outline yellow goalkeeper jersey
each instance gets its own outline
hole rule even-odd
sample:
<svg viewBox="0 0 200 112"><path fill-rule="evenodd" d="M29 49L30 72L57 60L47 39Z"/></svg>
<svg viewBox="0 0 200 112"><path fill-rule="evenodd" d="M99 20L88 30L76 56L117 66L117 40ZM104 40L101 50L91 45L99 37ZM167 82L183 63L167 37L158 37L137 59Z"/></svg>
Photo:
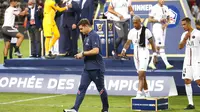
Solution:
<svg viewBox="0 0 200 112"><path fill-rule="evenodd" d="M56 4L55 0L45 0L44 9L44 19L45 21L44 22L48 24L52 24L53 23L54 24L55 23L54 19L57 11L61 12L67 9L66 7L61 8Z"/></svg>

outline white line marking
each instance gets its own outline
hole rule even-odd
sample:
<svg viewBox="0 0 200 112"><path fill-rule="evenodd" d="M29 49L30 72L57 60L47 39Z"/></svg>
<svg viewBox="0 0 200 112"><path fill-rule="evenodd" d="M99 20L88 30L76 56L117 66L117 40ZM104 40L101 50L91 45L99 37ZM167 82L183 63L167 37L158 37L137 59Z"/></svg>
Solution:
<svg viewBox="0 0 200 112"><path fill-rule="evenodd" d="M54 95L41 97L33 98L21 100L12 101L10 102L6 102L0 103L1 105L12 104L16 103L29 101L38 100L45 99L52 98L65 95L67 94L62 94L60 95Z"/></svg>
<svg viewBox="0 0 200 112"><path fill-rule="evenodd" d="M62 105L56 104L12 104L8 106L16 106L31 107L64 107L67 108L65 107L69 108L73 105L64 105L60 104ZM94 106L96 105L90 106L92 105L88 106L90 105L83 105L80 107L87 108L101 108L101 106L96 106L98 105ZM130 106L111 106L108 108L130 108Z"/></svg>

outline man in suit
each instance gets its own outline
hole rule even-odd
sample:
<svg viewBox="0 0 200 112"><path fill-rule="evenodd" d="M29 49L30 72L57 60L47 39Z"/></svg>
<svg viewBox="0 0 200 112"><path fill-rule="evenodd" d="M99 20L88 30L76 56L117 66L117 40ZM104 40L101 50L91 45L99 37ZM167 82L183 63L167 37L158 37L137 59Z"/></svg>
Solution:
<svg viewBox="0 0 200 112"><path fill-rule="evenodd" d="M28 4L29 10L29 14L27 16L27 25L26 27L29 33L29 34L31 41L31 57L36 58L36 57L39 58L41 57L41 40L40 33L42 26L42 19L43 11L42 6L41 6L37 4L36 5L36 0L29 0Z"/></svg>
<svg viewBox="0 0 200 112"><path fill-rule="evenodd" d="M70 3L72 4L72 8L70 8L66 11L62 13L64 14L61 16L61 27L60 25L61 38L59 40L59 50L61 54L64 53L65 53L66 56L75 56L73 55L77 54L77 49L78 51L77 46L78 46L77 43L78 38L79 34L79 32L77 26L78 23L80 18L80 12L81 10L77 2L73 1Z"/></svg>
<svg viewBox="0 0 200 112"><path fill-rule="evenodd" d="M81 10L80 19L87 18L92 25L93 23L93 17L95 8L94 1L95 0L80 0L79 7L80 5ZM107 0L99 0L103 5L106 1ZM85 37L83 34L82 37L83 42Z"/></svg>

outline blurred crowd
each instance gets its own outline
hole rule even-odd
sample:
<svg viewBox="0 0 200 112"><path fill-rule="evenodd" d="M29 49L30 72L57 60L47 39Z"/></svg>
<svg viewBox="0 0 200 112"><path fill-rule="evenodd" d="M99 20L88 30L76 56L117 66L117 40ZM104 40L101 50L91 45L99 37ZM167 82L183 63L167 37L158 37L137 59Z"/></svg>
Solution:
<svg viewBox="0 0 200 112"><path fill-rule="evenodd" d="M192 15L197 19L195 20L200 20L200 0L188 0L188 3L191 10Z"/></svg>
<svg viewBox="0 0 200 112"><path fill-rule="evenodd" d="M95 11L99 2L103 4L104 4L106 0L73 0L72 4L72 8L70 8L70 10L62 12L57 12L55 17L56 23L59 29L60 34L59 45L59 49L54 53L58 54L62 54L65 56L72 56L78 52L77 46L78 36L79 38L79 33L78 29L76 25L80 19L85 18L87 18L92 24ZM43 29L42 25L43 21L43 12L44 4L45 0L19 0L18 6L16 8L21 11L28 9L28 15L24 16L16 16L15 21L15 25L18 29L20 32L20 27L23 26L25 30L26 35L28 36L24 36L30 38L31 50L30 56L33 57L42 57L40 56L45 54L41 54L41 32ZM4 15L5 11L9 6L9 0L0 0L0 26L3 24L4 20ZM55 2L61 7L65 6L62 0L55 0ZM82 36L82 39L84 39L84 36ZM1 35L0 38L2 37Z"/></svg>

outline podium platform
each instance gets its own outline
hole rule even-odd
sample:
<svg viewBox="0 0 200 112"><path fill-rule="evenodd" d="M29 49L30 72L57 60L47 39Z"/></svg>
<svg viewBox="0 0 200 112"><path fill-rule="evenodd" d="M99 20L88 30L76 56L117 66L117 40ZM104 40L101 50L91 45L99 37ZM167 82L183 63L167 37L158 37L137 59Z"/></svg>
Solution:
<svg viewBox="0 0 200 112"><path fill-rule="evenodd" d="M151 98L132 98L131 101L132 106L132 110L137 111L153 111L155 112L163 110L167 110L168 108L168 103L169 105L168 101L168 97L153 97Z"/></svg>
<svg viewBox="0 0 200 112"><path fill-rule="evenodd" d="M52 59L36 58L20 58L16 59L6 60L4 66L7 67L72 67L83 66L83 60L78 60L73 58L57 57L56 59ZM119 67L125 68L126 67L132 67L130 68L135 69L135 66L131 56L131 60L115 60L111 58L104 58L105 63L106 67L106 68ZM183 59L184 58L168 58L170 64L174 65L174 68L172 69L178 69L178 70L182 69ZM156 66L157 66L157 69L165 69L165 66L160 57Z"/></svg>

